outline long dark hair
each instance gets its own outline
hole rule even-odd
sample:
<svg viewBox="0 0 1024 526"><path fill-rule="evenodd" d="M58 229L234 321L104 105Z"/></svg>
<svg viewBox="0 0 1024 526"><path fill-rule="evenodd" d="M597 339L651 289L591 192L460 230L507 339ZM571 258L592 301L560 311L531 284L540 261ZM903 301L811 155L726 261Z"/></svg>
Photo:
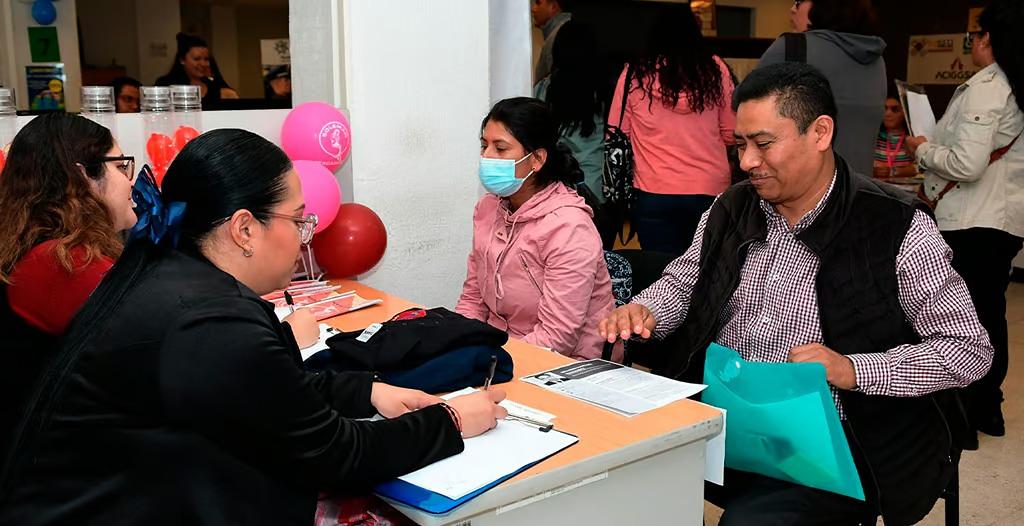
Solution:
<svg viewBox="0 0 1024 526"><path fill-rule="evenodd" d="M539 99L527 97L518 97L501 100L495 104L481 123L481 132L490 120L504 125L528 153L544 148L547 152L547 159L539 171L533 175L534 184L539 188L543 188L555 182L560 182L572 188L583 179L583 174L577 161L566 146L559 144L559 130L549 106Z"/></svg>
<svg viewBox="0 0 1024 526"><path fill-rule="evenodd" d="M589 137L598 130L594 120L595 115L601 116L605 114L602 92L603 80L601 76L601 67L595 55L596 41L590 29L578 22L571 20L560 26L552 51L553 69L545 97L551 108L552 113L562 135L568 135L578 131L583 137Z"/></svg>
<svg viewBox="0 0 1024 526"><path fill-rule="evenodd" d="M110 151L114 143L112 135L108 129L86 118L62 113L52 113L37 117L24 126L12 141L7 162L0 177L0 263L0 281L8 282L8 276L16 262L33 247L45 241L56 240L55 256L67 271L73 271L70 250L78 246L85 249L84 265L101 256L116 258L122 250L121 238L115 228L107 208L92 189L89 179L103 183L105 165L98 160Z"/></svg>
<svg viewBox="0 0 1024 526"><path fill-rule="evenodd" d="M162 194L165 202L184 202L186 207L180 228L180 243L185 247L197 248L214 228L240 208L248 210L259 220L266 222L273 207L284 199L286 188L284 175L293 165L282 150L265 139L251 132L239 129L218 129L203 134L188 143L171 164L162 183Z"/></svg>
<svg viewBox="0 0 1024 526"><path fill-rule="evenodd" d="M210 49L208 43L203 39L197 36L179 32L176 36L177 49L170 69L166 75L158 79L158 83L165 84L188 84L190 80L186 72L182 62L192 48L205 48Z"/></svg>
<svg viewBox="0 0 1024 526"><path fill-rule="evenodd" d="M1018 0L993 0L989 6L985 8L977 21L983 31L989 33L994 59L999 66L1007 76L1013 94L1019 105L1024 105L1024 39L1015 33L1024 25L1024 4Z"/></svg>
<svg viewBox="0 0 1024 526"><path fill-rule="evenodd" d="M683 95L691 110L698 113L710 110L716 106L724 105L723 72L709 48L688 5L667 5L660 7L650 32L647 47L642 58L633 62L633 69L641 87L651 101L658 96L668 108L676 106ZM654 82L656 78L660 86L655 94Z"/></svg>

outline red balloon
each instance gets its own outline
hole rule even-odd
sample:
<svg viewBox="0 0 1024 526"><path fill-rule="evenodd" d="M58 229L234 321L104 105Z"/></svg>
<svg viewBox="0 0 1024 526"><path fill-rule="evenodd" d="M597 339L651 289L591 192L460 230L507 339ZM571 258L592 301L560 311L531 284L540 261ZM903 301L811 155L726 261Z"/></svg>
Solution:
<svg viewBox="0 0 1024 526"><path fill-rule="evenodd" d="M174 158L177 152L174 145L174 140L170 137L161 133L152 133L148 139L146 145L146 150L148 157L153 169L161 168L166 169Z"/></svg>
<svg viewBox="0 0 1024 526"><path fill-rule="evenodd" d="M373 268L383 257L387 243L387 232L379 216L366 206L354 203L343 203L339 208L333 223L326 229L314 235L312 245L316 261L331 278L349 278L366 272Z"/></svg>
<svg viewBox="0 0 1024 526"><path fill-rule="evenodd" d="M200 132L193 127L182 125L177 128L174 133L174 143L175 149L179 152L183 149L188 142L200 135Z"/></svg>
<svg viewBox="0 0 1024 526"><path fill-rule="evenodd" d="M152 169L157 186L160 187L162 186L162 180L164 179L168 166L153 166Z"/></svg>
<svg viewBox="0 0 1024 526"><path fill-rule="evenodd" d="M5 164L5 159L6 161L5 155L2 149L0 149L0 171L1 173Z"/></svg>

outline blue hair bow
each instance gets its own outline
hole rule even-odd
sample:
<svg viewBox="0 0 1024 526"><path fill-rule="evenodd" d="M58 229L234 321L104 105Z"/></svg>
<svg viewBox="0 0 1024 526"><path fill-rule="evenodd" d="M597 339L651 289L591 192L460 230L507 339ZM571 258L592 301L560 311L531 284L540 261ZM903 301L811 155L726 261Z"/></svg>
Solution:
<svg viewBox="0 0 1024 526"><path fill-rule="evenodd" d="M152 241L155 245L160 245L162 241L170 243L170 247L176 247L179 239L180 224L184 216L186 204L182 202L165 203L158 187L151 169L148 165L144 165L140 172L132 189L132 198L136 205L137 222L129 234L129 242L139 239L146 238Z"/></svg>

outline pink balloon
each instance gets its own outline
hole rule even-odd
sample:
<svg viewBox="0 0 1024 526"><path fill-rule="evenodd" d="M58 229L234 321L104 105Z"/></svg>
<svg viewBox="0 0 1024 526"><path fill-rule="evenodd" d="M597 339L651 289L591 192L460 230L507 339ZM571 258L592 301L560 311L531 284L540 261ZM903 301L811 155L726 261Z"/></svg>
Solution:
<svg viewBox="0 0 1024 526"><path fill-rule="evenodd" d="M347 119L337 108L322 102L307 102L293 108L284 120L281 132L281 147L291 159L317 161L332 172L350 155L351 137L350 125Z"/></svg>
<svg viewBox="0 0 1024 526"><path fill-rule="evenodd" d="M335 220L341 201L341 192L337 181L332 173L317 161L299 160L292 163L299 175L306 206L306 214L317 214L318 222L315 231L318 233L325 229Z"/></svg>

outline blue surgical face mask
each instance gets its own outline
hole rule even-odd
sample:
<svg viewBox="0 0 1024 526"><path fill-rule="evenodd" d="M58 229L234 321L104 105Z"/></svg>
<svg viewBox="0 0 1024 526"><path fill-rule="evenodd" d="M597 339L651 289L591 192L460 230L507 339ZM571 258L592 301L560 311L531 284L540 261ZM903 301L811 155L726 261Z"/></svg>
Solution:
<svg viewBox="0 0 1024 526"><path fill-rule="evenodd" d="M479 177L482 184L487 191L501 197L509 197L518 191L524 183L534 172L530 171L524 179L518 179L515 175L515 169L517 165L531 155L527 154L516 162L510 159L503 159L480 157Z"/></svg>

